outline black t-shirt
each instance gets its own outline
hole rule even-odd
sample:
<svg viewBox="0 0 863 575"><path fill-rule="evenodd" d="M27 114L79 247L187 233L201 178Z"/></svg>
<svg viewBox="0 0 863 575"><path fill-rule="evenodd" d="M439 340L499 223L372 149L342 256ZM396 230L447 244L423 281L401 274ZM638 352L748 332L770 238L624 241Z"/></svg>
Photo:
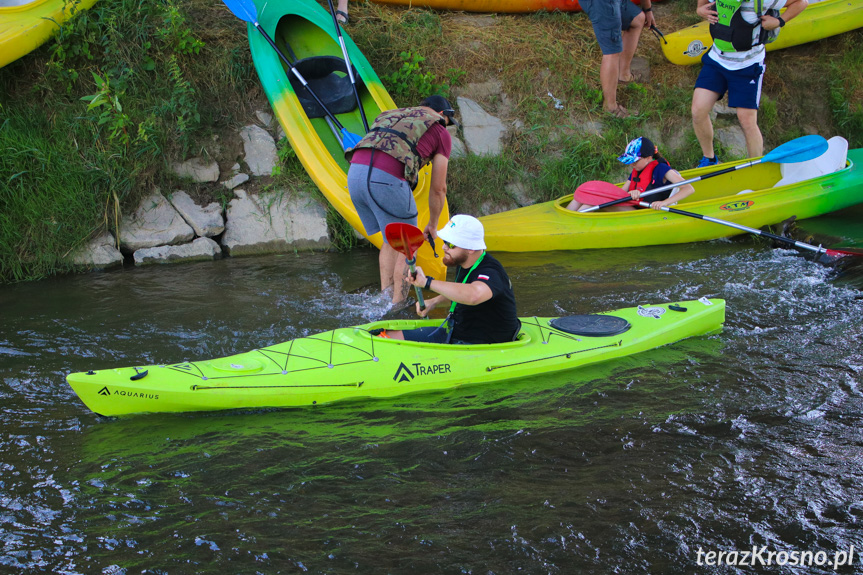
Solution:
<svg viewBox="0 0 863 575"><path fill-rule="evenodd" d="M509 277L500 262L486 253L482 260L464 283L469 284L475 281L481 281L487 284L493 294L491 299L474 306L459 303L456 307L453 316L454 323L452 339L475 343L500 343L512 340L519 325L514 295ZM468 270L458 266L455 281L461 284Z"/></svg>

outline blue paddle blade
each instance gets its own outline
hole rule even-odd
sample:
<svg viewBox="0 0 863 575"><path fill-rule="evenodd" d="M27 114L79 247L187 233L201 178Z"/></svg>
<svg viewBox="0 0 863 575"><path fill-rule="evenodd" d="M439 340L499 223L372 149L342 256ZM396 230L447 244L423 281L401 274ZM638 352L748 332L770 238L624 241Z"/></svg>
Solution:
<svg viewBox="0 0 863 575"><path fill-rule="evenodd" d="M362 137L356 134L349 132L343 127L341 131L342 137L342 145L344 149L352 148L358 144L362 138Z"/></svg>
<svg viewBox="0 0 863 575"><path fill-rule="evenodd" d="M257 10L253 1L249 0L223 0L224 3L235 16L242 20L253 24L257 22Z"/></svg>
<svg viewBox="0 0 863 575"><path fill-rule="evenodd" d="M811 160L820 156L826 152L828 148L828 143L825 138L819 135L808 135L793 140L779 146L764 156L762 161L767 162L782 162L786 163L801 162Z"/></svg>

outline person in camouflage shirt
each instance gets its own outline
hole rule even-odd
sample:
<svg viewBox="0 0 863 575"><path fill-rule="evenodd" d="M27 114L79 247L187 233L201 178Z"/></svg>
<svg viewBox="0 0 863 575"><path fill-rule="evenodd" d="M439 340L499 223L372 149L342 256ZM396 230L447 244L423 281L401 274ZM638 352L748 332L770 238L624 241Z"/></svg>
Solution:
<svg viewBox="0 0 863 575"><path fill-rule="evenodd" d="M446 98L436 95L424 99L419 106L385 111L376 118L369 131L355 146L346 150L345 154L350 163L348 174L348 187L352 201L368 236L382 232L388 223L401 222L416 226L418 213L412 190L416 186L420 169L431 162L432 170L429 197L429 221L423 232L429 237L437 238L437 224L446 199L446 179L452 141L446 126L455 125L454 110ZM406 265L403 256L387 244L385 236L379 259L381 291L392 289L392 302L397 304L405 300L410 284L405 281Z"/></svg>

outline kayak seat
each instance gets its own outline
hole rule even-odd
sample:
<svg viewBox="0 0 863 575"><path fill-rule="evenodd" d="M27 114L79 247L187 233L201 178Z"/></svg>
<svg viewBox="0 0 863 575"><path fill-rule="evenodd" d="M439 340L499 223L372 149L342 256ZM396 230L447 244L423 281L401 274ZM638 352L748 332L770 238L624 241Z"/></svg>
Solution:
<svg viewBox="0 0 863 575"><path fill-rule="evenodd" d="M623 318L615 316L592 314L565 316L550 320L549 325L553 328L569 334L593 337L605 337L617 335L626 332L631 328L631 324Z"/></svg>
<svg viewBox="0 0 863 575"><path fill-rule="evenodd" d="M782 177L774 187L789 185L835 172L845 168L847 160L848 142L840 136L836 136L828 140L828 149L821 155L808 161L793 163L780 163L780 170Z"/></svg>
<svg viewBox="0 0 863 575"><path fill-rule="evenodd" d="M328 110L334 115L350 112L355 109L357 104L347 72L347 68L343 59L335 56L314 56L299 60L294 64L297 70L307 82L309 87L325 105ZM302 84L295 74L289 72L288 76L291 84L308 118L319 118L327 116L326 112ZM361 82L353 65L352 70L360 88Z"/></svg>
<svg viewBox="0 0 863 575"><path fill-rule="evenodd" d="M516 330L515 331L511 341L517 341L521 332L522 327L522 323L520 319L517 319L518 325Z"/></svg>

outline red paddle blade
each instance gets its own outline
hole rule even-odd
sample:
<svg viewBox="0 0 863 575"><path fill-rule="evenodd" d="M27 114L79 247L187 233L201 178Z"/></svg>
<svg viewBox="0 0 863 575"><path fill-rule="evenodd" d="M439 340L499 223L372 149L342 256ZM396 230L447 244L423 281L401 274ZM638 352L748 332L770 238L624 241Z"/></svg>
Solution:
<svg viewBox="0 0 863 575"><path fill-rule="evenodd" d="M863 257L863 249L857 249L853 248L849 249L830 249L828 248L824 250L827 255L836 257L851 256Z"/></svg>
<svg viewBox="0 0 863 575"><path fill-rule="evenodd" d="M592 205L599 205L609 201L615 200L627 197L620 187L610 183L602 181L589 181L579 185L574 194L574 199L583 204ZM630 200L628 202L624 202L618 205L638 205L638 201Z"/></svg>
<svg viewBox="0 0 863 575"><path fill-rule="evenodd" d="M404 255L408 260L412 259L417 250L421 247L424 241L424 237L422 231L415 226L408 224L396 222L388 224L385 228L384 233L388 243L394 249Z"/></svg>

